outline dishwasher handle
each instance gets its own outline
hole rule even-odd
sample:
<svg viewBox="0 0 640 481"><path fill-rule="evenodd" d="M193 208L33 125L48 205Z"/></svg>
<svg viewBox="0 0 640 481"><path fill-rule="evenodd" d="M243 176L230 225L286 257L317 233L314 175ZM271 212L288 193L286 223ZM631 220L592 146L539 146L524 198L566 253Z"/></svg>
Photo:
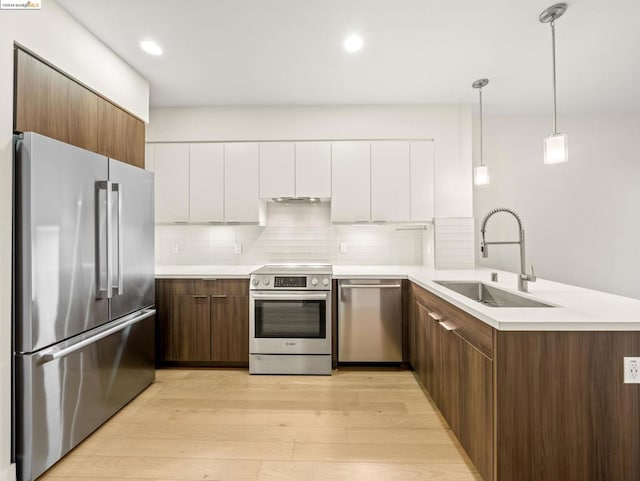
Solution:
<svg viewBox="0 0 640 481"><path fill-rule="evenodd" d="M371 289L386 288L401 288L401 284L383 284L379 285L373 284L345 284L347 285L342 285L339 287L343 289L350 288L367 288Z"/></svg>

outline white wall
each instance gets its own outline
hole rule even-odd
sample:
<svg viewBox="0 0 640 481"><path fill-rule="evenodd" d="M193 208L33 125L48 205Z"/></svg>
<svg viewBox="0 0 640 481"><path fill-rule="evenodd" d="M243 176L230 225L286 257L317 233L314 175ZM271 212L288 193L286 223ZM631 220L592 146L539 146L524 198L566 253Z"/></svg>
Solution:
<svg viewBox="0 0 640 481"><path fill-rule="evenodd" d="M537 276L544 278L617 294L640 298L640 132L640 115L616 116L563 116L559 118L559 129L569 137L569 163L545 166L542 161L542 139L550 133L551 117L484 117L485 163L490 167L491 185L474 187L474 214L479 224L488 211L497 206L511 207L522 216L526 235L527 265L534 264ZM480 264L512 271L519 270L518 246L490 246L489 258L479 260ZM516 221L501 212L490 219L487 225L487 240L517 240Z"/></svg>
<svg viewBox="0 0 640 481"><path fill-rule="evenodd" d="M15 41L31 50L144 120L148 118L148 82L90 34L52 0L44 2L42 10L12 11L3 10L0 14L0 93L0 481L15 480L14 468L10 463L10 389L11 291L12 145L13 111L13 49Z"/></svg>
<svg viewBox="0 0 640 481"><path fill-rule="evenodd" d="M235 107L187 108L171 108L151 109L147 137L147 142L184 141L273 140L356 139L393 138L433 138L435 142L435 174L436 178L435 205L437 217L468 217L472 215L471 156L468 140L471 129L471 109L467 106L444 104L405 106L373 105L365 106Z"/></svg>

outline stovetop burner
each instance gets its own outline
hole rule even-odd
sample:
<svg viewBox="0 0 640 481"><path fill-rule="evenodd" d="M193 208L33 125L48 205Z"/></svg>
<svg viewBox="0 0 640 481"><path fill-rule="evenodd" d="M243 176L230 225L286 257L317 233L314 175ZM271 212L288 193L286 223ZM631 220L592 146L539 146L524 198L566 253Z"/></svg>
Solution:
<svg viewBox="0 0 640 481"><path fill-rule="evenodd" d="M332 275L332 266L329 264L268 264L251 273L251 274L266 275Z"/></svg>

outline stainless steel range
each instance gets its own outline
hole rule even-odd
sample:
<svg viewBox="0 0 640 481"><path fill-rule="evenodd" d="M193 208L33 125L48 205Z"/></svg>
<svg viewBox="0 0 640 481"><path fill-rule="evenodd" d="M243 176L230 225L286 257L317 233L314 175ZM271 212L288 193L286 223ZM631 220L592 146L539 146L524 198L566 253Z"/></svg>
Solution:
<svg viewBox="0 0 640 481"><path fill-rule="evenodd" d="M281 265L267 265L253 272L250 279L250 308L249 319L250 323L249 370L251 374L306 374L331 375L331 310L332 266L322 264L283 264Z"/></svg>

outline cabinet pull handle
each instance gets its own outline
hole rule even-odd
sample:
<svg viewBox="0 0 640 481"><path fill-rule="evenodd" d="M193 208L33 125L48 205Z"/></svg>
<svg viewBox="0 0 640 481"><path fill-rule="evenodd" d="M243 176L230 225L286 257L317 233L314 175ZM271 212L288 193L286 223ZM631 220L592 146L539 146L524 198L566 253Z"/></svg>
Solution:
<svg viewBox="0 0 640 481"><path fill-rule="evenodd" d="M428 311L428 316L432 319L439 322L442 320L442 315L436 312L432 311L430 311L429 313Z"/></svg>
<svg viewBox="0 0 640 481"><path fill-rule="evenodd" d="M219 294L217 295L212 295L209 297L214 298L226 298L227 296L228 295Z"/></svg>
<svg viewBox="0 0 640 481"><path fill-rule="evenodd" d="M192 295L192 298L206 298L209 296L205 295Z"/></svg>
<svg viewBox="0 0 640 481"><path fill-rule="evenodd" d="M219 279L215 277L214 277L204 277L200 280L207 281L215 281Z"/></svg>
<svg viewBox="0 0 640 481"><path fill-rule="evenodd" d="M441 326L448 331L454 331L458 328L457 327L452 325L446 321L439 321L439 325Z"/></svg>

